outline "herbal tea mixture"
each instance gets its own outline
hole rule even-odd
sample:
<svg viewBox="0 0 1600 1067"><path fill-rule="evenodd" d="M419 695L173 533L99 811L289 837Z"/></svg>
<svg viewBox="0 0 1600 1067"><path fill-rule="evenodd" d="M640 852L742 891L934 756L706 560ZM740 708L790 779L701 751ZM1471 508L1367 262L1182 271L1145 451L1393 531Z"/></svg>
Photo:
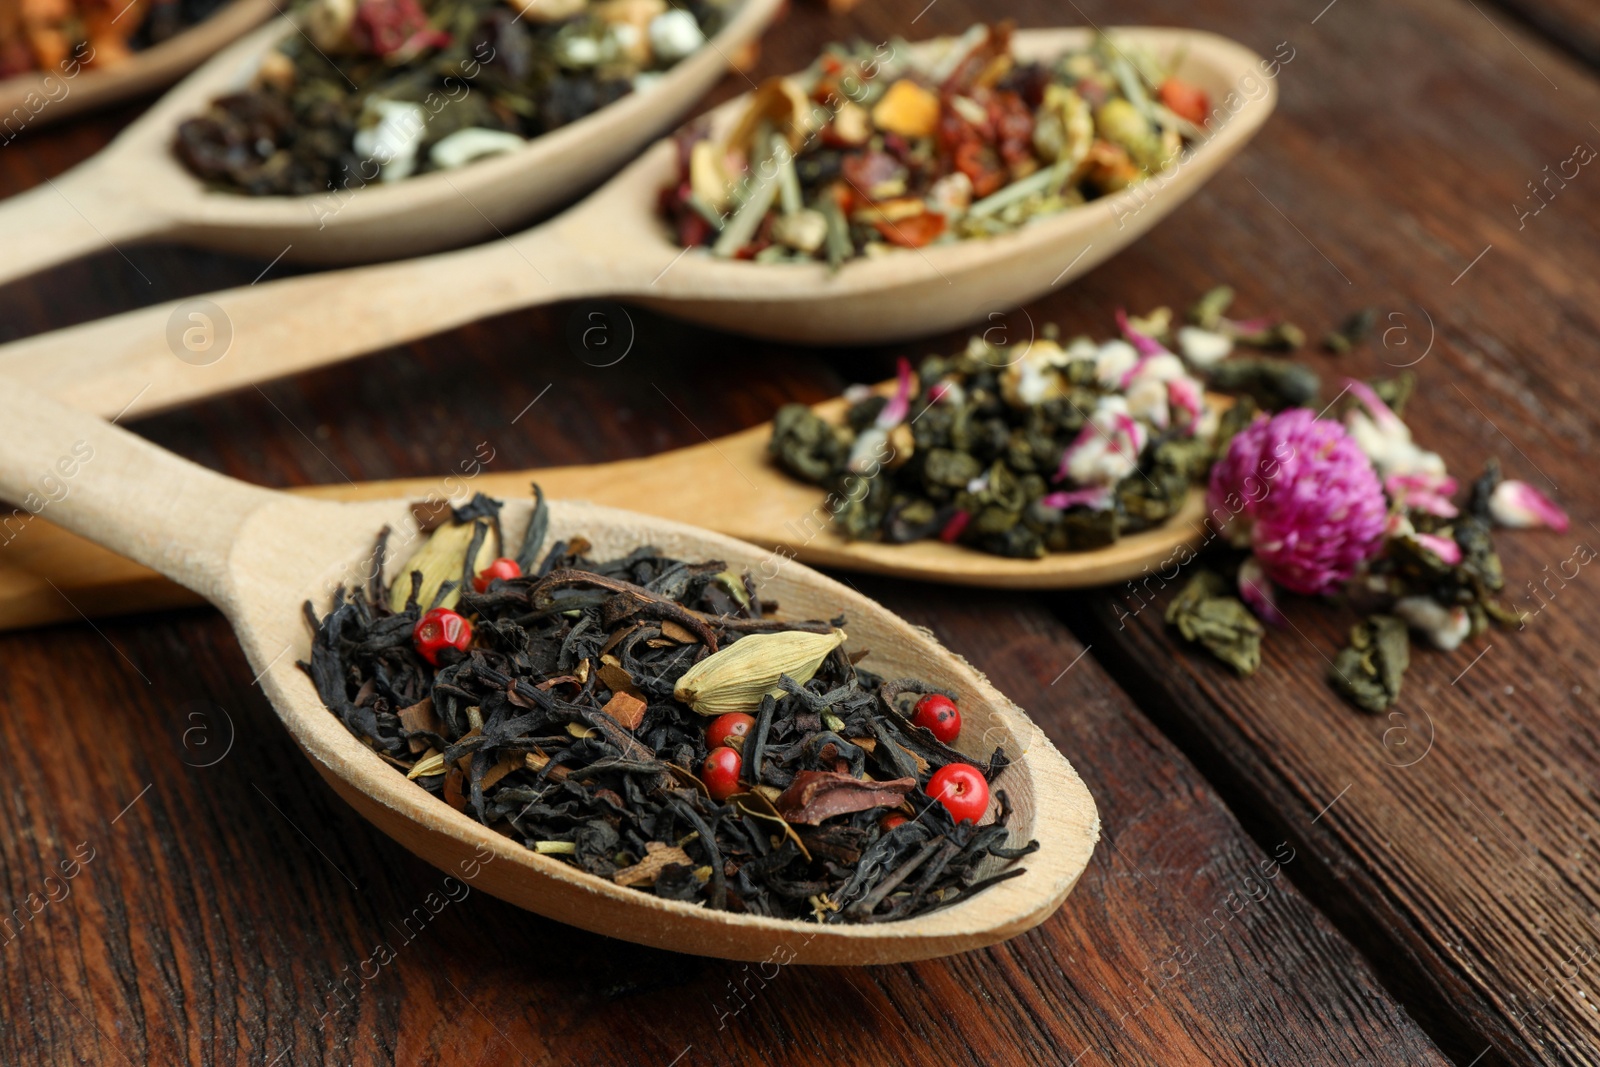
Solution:
<svg viewBox="0 0 1600 1067"><path fill-rule="evenodd" d="M934 538L1013 558L1102 548L1128 533L1158 526L1177 512L1211 467L1217 441L1249 421L1254 405L1236 406L1225 413L1208 404L1201 379L1151 335L1165 332L1164 322L1137 322L1120 315L1124 336L1098 344L1083 336L1061 346L1052 331L1023 347L1019 355L976 336L958 356L925 358L915 374L904 360L892 398L860 389L839 424L827 422L801 404L779 409L769 450L788 472L829 489L828 505L836 531L846 537L899 543Z"/></svg>
<svg viewBox="0 0 1600 1067"><path fill-rule="evenodd" d="M682 133L678 183L663 191L663 209L683 247L706 246L717 256L772 262L825 260L831 264L890 250L1008 232L1038 218L1128 187L1176 163L1186 144L1201 136L1211 106L1204 92L1171 76L1167 63L1132 46L1099 37L1089 49L1048 62L1021 62L1011 54L1011 25L975 26L961 37L917 48L898 40L875 48L861 43L831 46L803 75L766 81L726 139L715 143L703 125Z"/></svg>
<svg viewBox="0 0 1600 1067"><path fill-rule="evenodd" d="M1492 527L1568 529L1568 516L1531 485L1503 477L1493 458L1458 506L1458 486L1441 456L1416 444L1401 415L1415 382L1411 373L1370 382L1347 380L1332 404L1322 405L1320 377L1308 367L1277 358L1305 345L1305 333L1288 321L1229 318L1233 292L1223 286L1204 295L1180 322L1167 307L1137 319L1116 312L1122 337L1098 344L1083 336L1062 347L1053 330L1015 352L975 337L958 356L926 358L915 375L903 360L892 398L857 386L841 422L829 422L802 405L787 405L776 414L769 450L784 470L829 490L824 505L841 537L899 543L931 538L1016 558L1104 547L1125 533L1154 527L1174 515L1195 483L1207 487L1201 547L1179 546L1157 571L1129 585L1150 593L1204 553L1211 565L1195 571L1166 608L1166 622L1245 676L1258 669L1264 626L1286 624L1277 606L1278 590L1309 596L1341 596L1366 614L1331 665L1329 680L1353 705L1376 714L1397 700L1414 634L1447 651L1491 625L1519 626L1527 613L1501 601L1506 582L1491 536ZM1341 355L1364 343L1376 320L1371 309L1354 313L1322 342L1327 353ZM1233 394L1232 406L1220 412L1206 405L1206 392Z"/></svg>
<svg viewBox="0 0 1600 1067"><path fill-rule="evenodd" d="M105 69L124 61L135 51L160 43L210 16L225 0L8 0L0 5L0 79L34 71L74 78L81 69Z"/></svg>
<svg viewBox="0 0 1600 1067"><path fill-rule="evenodd" d="M664 0L314 0L307 10L305 35L292 35L265 57L250 89L216 99L206 111L180 125L175 150L186 167L216 188L251 195L306 195L353 189L374 181L392 182L426 171L452 169L486 157L516 150L530 139L575 121L649 84L719 31L738 0L696 0L670 5Z"/></svg>
<svg viewBox="0 0 1600 1067"><path fill-rule="evenodd" d="M462 509L418 516L436 527L393 582L340 593L325 619L305 607L314 637L308 672L325 704L354 734L424 789L529 848L621 885L719 910L825 922L880 922L910 917L961 900L1023 871L990 869L1038 849L1037 842L1010 849L1006 793L990 786L1008 762L999 748L979 767L949 747L962 730L958 695L913 679L885 680L857 666L869 652L845 652L847 620L784 621L771 617L777 605L759 600L752 580L715 561L685 563L644 547L621 559L593 562L582 538L556 544L539 560L549 518L538 489L536 513L516 558L500 557L499 503L480 495ZM379 537L373 573L381 575L388 530Z"/></svg>

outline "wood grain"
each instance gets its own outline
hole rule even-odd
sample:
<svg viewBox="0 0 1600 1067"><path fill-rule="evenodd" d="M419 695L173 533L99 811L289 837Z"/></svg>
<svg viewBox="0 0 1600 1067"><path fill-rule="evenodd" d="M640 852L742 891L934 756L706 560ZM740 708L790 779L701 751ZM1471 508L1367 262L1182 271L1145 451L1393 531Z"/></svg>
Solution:
<svg viewBox="0 0 1600 1067"><path fill-rule="evenodd" d="M1555 46L1567 50L1580 59L1592 65L1600 66L1600 11L1585 0L1495 0L1495 6L1520 19Z"/></svg>

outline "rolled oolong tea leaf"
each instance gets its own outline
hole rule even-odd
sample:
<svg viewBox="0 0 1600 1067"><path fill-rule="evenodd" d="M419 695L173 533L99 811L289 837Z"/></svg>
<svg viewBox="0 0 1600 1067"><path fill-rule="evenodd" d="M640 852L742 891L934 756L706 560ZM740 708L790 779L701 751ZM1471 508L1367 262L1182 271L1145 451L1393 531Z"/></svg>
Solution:
<svg viewBox="0 0 1600 1067"><path fill-rule="evenodd" d="M1336 655L1329 673L1330 682L1348 701L1362 710L1375 714L1383 713L1398 700L1404 673L1409 665L1410 643L1406 623L1395 616L1376 614L1352 627L1350 644Z"/></svg>
<svg viewBox="0 0 1600 1067"><path fill-rule="evenodd" d="M1264 628L1241 599L1228 593L1226 583L1220 575L1210 570L1199 570L1167 607L1165 621L1178 630L1185 640L1201 644L1216 658L1231 667L1242 677L1253 675L1260 666L1260 651Z"/></svg>
<svg viewBox="0 0 1600 1067"><path fill-rule="evenodd" d="M1367 307L1352 313L1337 329L1330 331L1323 341L1323 346L1328 352L1338 355L1346 354L1365 341L1372 331L1377 321L1378 313L1377 308Z"/></svg>
<svg viewBox="0 0 1600 1067"><path fill-rule="evenodd" d="M768 450L782 469L828 490L827 507L836 531L845 538L899 544L933 538L1012 558L1037 558L1054 551L1087 551L1113 544L1121 534L1149 529L1171 519L1187 502L1193 485L1207 477L1224 420L1179 357L1123 316L1124 337L1097 344L1083 336L1063 347L1049 330L1018 355L1005 354L978 337L958 355L925 359L915 374L903 360L894 399L870 393L854 399L836 424L797 404L784 407L775 419ZM1148 320L1170 321L1168 312Z"/></svg>
<svg viewBox="0 0 1600 1067"><path fill-rule="evenodd" d="M909 720L907 708L924 694L960 695L911 678L886 682L845 653L844 620L776 619L749 579L718 561L691 562L666 557L646 545L618 559L595 561L582 538L545 547L549 516L536 486L537 507L518 557L523 573L476 590L465 562L490 526L498 546L498 503L482 496L463 508L424 511L435 527L421 554L447 536L456 568L457 610L472 621L471 644L431 664L418 653L411 634L424 609L407 560L391 587L381 577L387 534L379 534L378 573L369 587L339 592L322 618L305 606L314 637L307 670L325 704L355 735L422 790L542 855L618 885L718 910L816 922L888 922L941 908L1022 872L1012 861L1038 848L1036 841L1012 847L1006 791L995 788L999 816L986 824L958 823L926 792L931 776L950 763L973 762ZM687 678L700 702L733 699L753 708L755 723L739 754L739 793L714 802L697 773L708 758L707 719L674 695ZM992 786L1009 762L998 748L978 769ZM909 816L906 824L886 830L878 820L891 807Z"/></svg>
<svg viewBox="0 0 1600 1067"><path fill-rule="evenodd" d="M1321 381L1316 372L1300 364L1271 359L1235 357L1218 363L1208 370L1208 384L1214 389L1229 393L1242 393L1251 397L1266 411L1277 412L1296 407L1314 407L1321 391Z"/></svg>

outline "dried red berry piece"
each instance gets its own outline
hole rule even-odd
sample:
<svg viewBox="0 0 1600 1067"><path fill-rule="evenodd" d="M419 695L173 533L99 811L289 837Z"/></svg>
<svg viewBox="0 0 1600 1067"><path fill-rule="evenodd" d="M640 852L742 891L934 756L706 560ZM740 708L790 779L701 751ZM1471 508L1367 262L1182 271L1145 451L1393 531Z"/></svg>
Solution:
<svg viewBox="0 0 1600 1067"><path fill-rule="evenodd" d="M513 559L502 557L496 559L474 577L473 582L474 589L479 592L485 592L493 581L512 579L522 576L521 566Z"/></svg>
<svg viewBox="0 0 1600 1067"><path fill-rule="evenodd" d="M721 803L740 791L739 779L742 768L742 758L736 750L730 747L717 747L709 753L702 766L701 779L712 799Z"/></svg>
<svg viewBox="0 0 1600 1067"><path fill-rule="evenodd" d="M915 705L912 718L914 724L929 730L941 743L950 744L959 736L962 723L961 716L956 704L946 696L936 693L923 696Z"/></svg>
<svg viewBox="0 0 1600 1067"><path fill-rule="evenodd" d="M418 653L432 665L439 666L439 656L448 648L463 652L470 646L473 632L471 622L455 611L444 608L435 608L426 613L413 628L413 641Z"/></svg>
<svg viewBox="0 0 1600 1067"><path fill-rule="evenodd" d="M964 763L953 763L941 768L930 777L925 791L942 805L958 823L967 820L977 822L987 811L989 803L989 790L987 782L978 768Z"/></svg>

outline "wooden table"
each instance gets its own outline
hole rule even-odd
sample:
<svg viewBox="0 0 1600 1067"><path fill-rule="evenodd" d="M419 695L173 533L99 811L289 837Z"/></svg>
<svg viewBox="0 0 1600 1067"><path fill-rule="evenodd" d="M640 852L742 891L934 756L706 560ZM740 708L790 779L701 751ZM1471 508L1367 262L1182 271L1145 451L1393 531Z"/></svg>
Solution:
<svg viewBox="0 0 1600 1067"><path fill-rule="evenodd" d="M863 590L939 634L1031 712L1089 782L1104 818L1105 841L1064 910L1007 945L947 960L858 970L757 969L649 951L561 927L478 894L428 913L442 876L368 828L325 788L279 728L221 616L199 609L0 636L0 745L8 756L0 815L0 910L32 917L0 935L0 1062L791 1064L1583 1063L1600 1061L1600 886L1593 853L1600 825L1595 576L1555 580L1523 632L1493 632L1452 654L1419 652L1396 718L1367 718L1339 702L1321 678L1353 615L1337 605L1295 601L1256 678L1242 683L1178 643L1128 589L1058 597L988 594L856 579ZM1236 285L1244 310L1284 313L1317 332L1364 303L1384 312L1378 344L1343 359L1304 354L1330 381L1412 363L1422 384L1408 415L1421 440L1468 476L1490 455L1564 501L1575 527L1500 539L1511 589L1531 611L1531 591L1599 533L1600 480L1591 481L1600 388L1600 178L1583 171L1520 229L1513 205L1579 142L1600 143L1600 76L1581 64L1585 40L1600 40L1591 5L1574 0L1208 1L1203 3L1006 0L1018 22L1192 22L1271 54L1287 41L1280 110L1251 149L1151 235L1068 290L1027 308L1034 321L1105 335L1113 308L1181 304L1215 281ZM884 349L823 352L744 342L634 309L638 344L621 364L598 369L566 344L569 306L503 317L359 362L135 423L153 441L230 474L273 486L440 473L488 440L502 469L637 456L754 424L788 399L812 401L887 373L895 356L952 350L960 334ZM123 248L0 290L0 338L15 337L182 295L251 281L268 265L172 248ZM996 4L884 0L837 19L802 6L771 34L757 74L795 69L829 38L958 31ZM31 187L96 150L136 113L130 108L0 146L0 194ZM1280 862L1259 900L1250 878Z"/></svg>

